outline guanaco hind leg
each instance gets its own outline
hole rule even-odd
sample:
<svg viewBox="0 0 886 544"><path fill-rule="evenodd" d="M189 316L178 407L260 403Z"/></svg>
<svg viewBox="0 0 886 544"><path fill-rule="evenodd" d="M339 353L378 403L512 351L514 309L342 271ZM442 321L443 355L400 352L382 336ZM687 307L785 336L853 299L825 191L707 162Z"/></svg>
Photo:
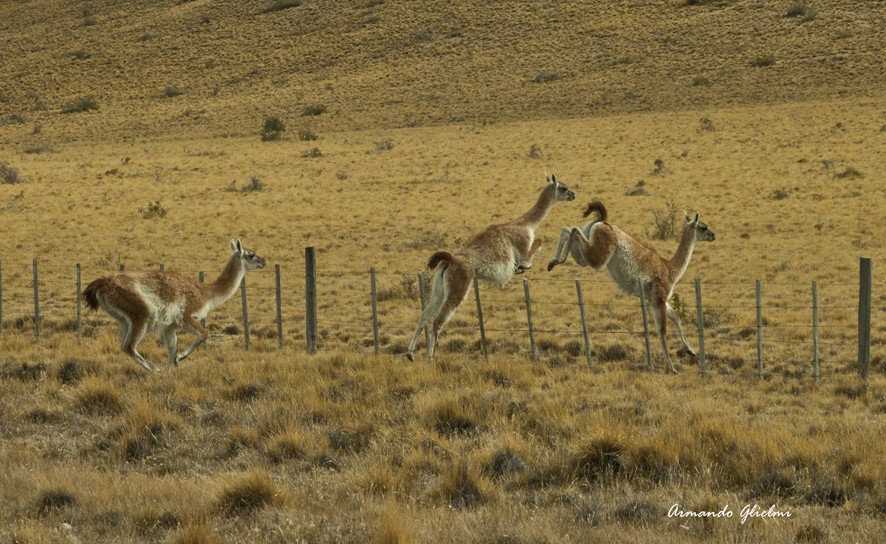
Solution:
<svg viewBox="0 0 886 544"><path fill-rule="evenodd" d="M411 362L414 358L413 354L419 339L421 332L429 321L438 314L444 303L446 298L446 288L444 276L446 268L434 274L431 281L429 299L427 305L420 316L415 330L407 351L407 357ZM430 337L425 340L430 344L432 341ZM429 335L432 334L429 330Z"/></svg>
<svg viewBox="0 0 886 544"><path fill-rule="evenodd" d="M668 317L675 326L677 330L682 343L684 347L692 356L696 356L696 352L691 348L684 334L681 324L680 320L670 303L666 304Z"/></svg>

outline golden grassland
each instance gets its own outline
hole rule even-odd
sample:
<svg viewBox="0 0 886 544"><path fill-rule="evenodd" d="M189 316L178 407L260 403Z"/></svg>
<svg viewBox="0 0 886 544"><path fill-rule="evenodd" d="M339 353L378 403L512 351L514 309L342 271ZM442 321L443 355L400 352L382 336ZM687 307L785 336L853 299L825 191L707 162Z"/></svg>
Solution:
<svg viewBox="0 0 886 544"><path fill-rule="evenodd" d="M250 356L213 347L200 354L200 363L172 375L149 376L111 352L85 356L75 341L60 341L43 364L6 365L3 370L3 532L17 542L53 542L73 536L83 541L248 542L432 541L439 542L564 542L594 540L649 541L874 541L883 530L883 429L879 421L886 407L882 375L863 386L849 375L830 379L824 386L756 384L725 376L705 381L692 371L678 377L642 373L613 362L591 371L574 365L554 366L532 363L524 357L504 356L481 362L462 355L442 354L434 364L405 365L401 358L338 354ZM683 510L735 511L731 520L667 518L666 511L676 502ZM791 512L791 518L739 520L745 504Z"/></svg>
<svg viewBox="0 0 886 544"><path fill-rule="evenodd" d="M878 277L886 228L877 213L886 206L886 114L882 84L883 2L822 1L804 16L786 17L791 2L549 2L502 9L484 2L427 2L421 11L401 2L106 2L89 6L46 0L0 6L4 45L0 83L0 164L16 171L0 185L2 320L0 341L0 540L15 542L686 542L875 542L886 530L884 292ZM273 266L247 276L252 349L245 351L238 296L208 316L210 340L173 374L149 375L121 354L115 323L101 314L84 315L82 340L76 336L75 264L84 282L119 269L173 269L193 277L220 271L236 236ZM593 197L605 201L613 223L671 255L676 239L653 240L656 213L698 211L718 239L698 247L676 298L691 345L697 346L694 277L702 281L709 376L668 337L680 376L647 371L638 301L619 295L605 274L568 264L546 273L561 226L581 225L583 205ZM579 198L556 207L536 234L545 243L531 270L503 289L480 284L490 355L481 356L475 307L470 297L444 332L436 361L408 363L403 355L419 312L417 275L434 250L454 250L487 225L516 218L533 206L547 173L554 172ZM858 258L874 262L873 366L867 383L855 377ZM304 355L304 251L317 247L320 354ZM818 285L821 332L821 381L812 381L812 281ZM377 270L381 354L373 356L369 268ZM586 365L574 280L583 281L593 361ZM755 284L762 281L764 377L758 377ZM277 349L273 269L281 266L284 349ZM539 358L531 360L522 278L529 281ZM729 519L669 518L674 503L686 510L733 511ZM743 505L792 513L790 518L740 520ZM259 134L268 115L286 122L280 141L262 141ZM38 259L41 336L35 339L32 261ZM139 348L155 364L165 351L149 337ZM99 109L63 114L85 96Z"/></svg>

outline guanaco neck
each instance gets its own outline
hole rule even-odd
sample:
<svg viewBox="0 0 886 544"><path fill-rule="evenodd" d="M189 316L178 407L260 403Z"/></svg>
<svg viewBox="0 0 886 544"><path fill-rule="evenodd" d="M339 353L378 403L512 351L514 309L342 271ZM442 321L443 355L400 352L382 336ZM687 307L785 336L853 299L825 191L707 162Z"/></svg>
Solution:
<svg viewBox="0 0 886 544"><path fill-rule="evenodd" d="M696 242L695 229L692 225L687 225L682 234L680 242L675 254L670 261L670 265L674 275L673 281L676 282L682 277L688 267Z"/></svg>
<svg viewBox="0 0 886 544"><path fill-rule="evenodd" d="M541 193L535 205L525 214L514 222L514 224L522 225L534 230L542 223L556 202L556 184L549 184Z"/></svg>
<svg viewBox="0 0 886 544"><path fill-rule="evenodd" d="M204 285L202 288L204 295L208 300L219 299L226 300L232 296L239 287L242 280L245 275L245 268L241 260L238 255L234 254L231 257L217 279L210 283Z"/></svg>

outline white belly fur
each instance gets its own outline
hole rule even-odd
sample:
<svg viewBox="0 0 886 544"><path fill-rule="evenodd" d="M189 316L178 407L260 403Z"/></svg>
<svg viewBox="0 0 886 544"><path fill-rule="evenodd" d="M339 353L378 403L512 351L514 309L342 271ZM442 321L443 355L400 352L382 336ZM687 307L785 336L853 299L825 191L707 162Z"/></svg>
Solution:
<svg viewBox="0 0 886 544"><path fill-rule="evenodd" d="M185 302L184 298L171 302L165 302L152 291L143 285L136 284L136 289L142 299L148 308L149 314L149 328L151 332L158 333L172 325L179 326L182 324Z"/></svg>

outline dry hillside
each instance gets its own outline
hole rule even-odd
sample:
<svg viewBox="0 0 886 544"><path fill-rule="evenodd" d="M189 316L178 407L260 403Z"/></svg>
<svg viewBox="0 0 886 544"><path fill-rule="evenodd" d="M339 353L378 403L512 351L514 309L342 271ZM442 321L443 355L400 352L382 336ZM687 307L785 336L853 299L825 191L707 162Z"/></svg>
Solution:
<svg viewBox="0 0 886 544"><path fill-rule="evenodd" d="M877 1L823 1L805 6L790 2L736 1L513 2L455 1L410 2L329 0L195 1L138 2L134 1L79 2L41 0L0 5L2 79L0 83L0 121L27 121L2 130L6 144L19 142L35 123L52 140L241 135L256 133L265 114L296 118L312 107L326 110L309 121L321 131L592 116L628 112L696 109L726 105L792 102L856 96L880 97L886 76L882 51L886 5ZM94 98L98 109L85 115L61 114L67 105L85 96Z"/></svg>

